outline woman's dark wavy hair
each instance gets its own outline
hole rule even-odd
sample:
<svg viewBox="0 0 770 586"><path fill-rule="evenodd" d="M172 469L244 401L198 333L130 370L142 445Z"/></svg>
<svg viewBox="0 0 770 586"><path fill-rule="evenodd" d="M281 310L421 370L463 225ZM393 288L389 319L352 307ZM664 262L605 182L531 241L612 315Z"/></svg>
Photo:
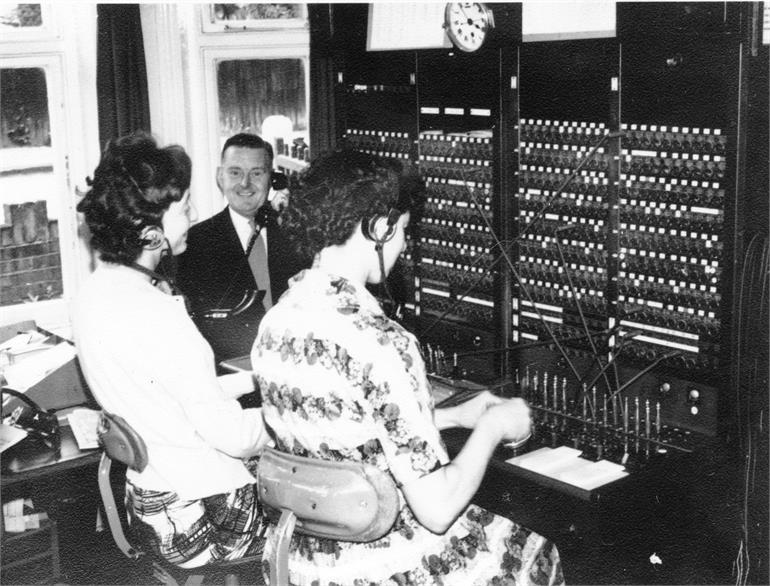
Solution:
<svg viewBox="0 0 770 586"><path fill-rule="evenodd" d="M381 158L347 148L318 156L303 173L292 187L290 206L284 211L283 226L284 232L303 260L311 263L317 253L327 246L340 245L346 242L362 221L373 216L386 216L393 207L403 213L410 212L415 224L424 200L424 184L414 168L394 160Z"/></svg>
<svg viewBox="0 0 770 586"><path fill-rule="evenodd" d="M192 164L190 158L181 146L173 145L160 148L152 136L142 131L108 142L92 178L86 178L89 189L77 206L77 211L83 213L91 235L90 243L104 261L129 265L137 259L143 248L141 233L146 226L162 226L162 217L173 201L180 201L190 185Z"/></svg>

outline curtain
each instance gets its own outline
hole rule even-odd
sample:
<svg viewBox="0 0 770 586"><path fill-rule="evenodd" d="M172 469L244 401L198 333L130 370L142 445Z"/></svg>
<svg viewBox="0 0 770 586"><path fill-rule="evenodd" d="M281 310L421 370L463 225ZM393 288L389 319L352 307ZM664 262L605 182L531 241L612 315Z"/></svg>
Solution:
<svg viewBox="0 0 770 586"><path fill-rule="evenodd" d="M328 4L307 4L310 29L310 97L309 132L311 148L315 154L330 150L335 146L337 135L335 109L335 71L333 53L331 46L332 26L332 6Z"/></svg>
<svg viewBox="0 0 770 586"><path fill-rule="evenodd" d="M97 50L97 90L100 143L103 148L109 140L139 130L151 131L145 59L139 5L135 4L98 4L97 9L98 25Z"/></svg>

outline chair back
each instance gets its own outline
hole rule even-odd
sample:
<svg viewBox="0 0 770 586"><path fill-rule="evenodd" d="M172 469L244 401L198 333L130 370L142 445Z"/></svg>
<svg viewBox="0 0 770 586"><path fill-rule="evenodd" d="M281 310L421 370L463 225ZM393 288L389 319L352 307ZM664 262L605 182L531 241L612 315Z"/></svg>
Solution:
<svg viewBox="0 0 770 586"><path fill-rule="evenodd" d="M132 545L127 539L113 491L111 479L112 461L120 462L133 469L141 472L147 466L147 451L145 443L138 434L122 417L103 411L97 431L99 442L104 450L101 457L98 474L98 481L100 493L108 524L115 543L128 559L138 560L144 553Z"/></svg>
<svg viewBox="0 0 770 586"><path fill-rule="evenodd" d="M147 467L148 459L146 444L136 431L120 416L103 411L97 432L99 442L109 457L114 460L123 463L128 467L138 472L142 472Z"/></svg>
<svg viewBox="0 0 770 586"><path fill-rule="evenodd" d="M271 586L282 586L288 584L288 547L294 532L317 537L343 541L364 542L376 540L386 534L394 524L400 508L398 491L391 476L372 465L349 462L335 462L291 455L268 447L261 456L257 475L258 493L266 515L277 523L277 542L272 559L268 560Z"/></svg>
<svg viewBox="0 0 770 586"><path fill-rule="evenodd" d="M128 540L112 486L111 475L113 460L139 472L146 468L148 461L146 445L136 431L121 417L107 412L103 412L97 432L103 450L98 471L98 485L109 528L115 543L125 556L135 561L152 552L143 550L131 544ZM184 579L183 586L199 586L204 583L223 583L227 586L237 586L240 582L239 576L233 570L247 564L255 568L259 568L259 556L253 555L233 560L223 561L202 567L187 569L176 568L166 561L156 557L152 562L153 577L160 583L169 586L179 586L178 578ZM263 584L258 574L256 584ZM254 576L254 570L249 568L250 575ZM209 577L214 581L208 582Z"/></svg>

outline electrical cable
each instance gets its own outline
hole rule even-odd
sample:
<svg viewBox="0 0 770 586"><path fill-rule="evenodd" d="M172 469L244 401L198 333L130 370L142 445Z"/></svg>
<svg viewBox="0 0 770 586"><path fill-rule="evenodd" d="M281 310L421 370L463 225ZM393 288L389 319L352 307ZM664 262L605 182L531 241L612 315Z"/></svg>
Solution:
<svg viewBox="0 0 770 586"><path fill-rule="evenodd" d="M431 322L428 327L420 332L421 337L426 335L449 314L454 311L469 293L476 288L483 278L487 277L502 257L499 257L491 262L479 275L453 302L448 308ZM469 266L470 269L477 265L485 256L480 254ZM499 247L496 243L490 250L490 252Z"/></svg>
<svg viewBox="0 0 770 586"><path fill-rule="evenodd" d="M501 256L495 262L503 258L517 281L551 339L569 366L577 380L581 380L582 378L537 307L532 297L515 268L506 251L507 247L521 241L526 233L542 218L552 202L558 198L570 182L577 176L580 171L593 157L598 150L609 138L617 136L617 133L605 133L580 161L560 186L549 197L539 211L512 242L504 244L496 234L490 222L469 185L467 175L461 166L460 171L463 186L477 211L487 227L495 242L495 247L500 249ZM421 335L424 335L449 314L459 303L478 283L485 275L484 273L457 299L451 307L440 315ZM473 172L481 171L478 169Z"/></svg>
<svg viewBox="0 0 770 586"><path fill-rule="evenodd" d="M540 210L524 228L519 234L518 239L520 240L544 215L546 211L555 200L560 197L563 191L582 169L593 157L598 150L609 138L616 138L619 134L612 132L608 132L602 136L592 148L588 151L575 168L565 180L546 200Z"/></svg>
<svg viewBox="0 0 770 586"><path fill-rule="evenodd" d="M548 334L572 371L576 379L579 380L580 376L572 362L567 355L564 349L556 338L536 304L529 291L524 284L500 239L497 236L489 220L484 213L475 195L469 187L461 168L461 173L465 188L474 206L486 225L492 237L500 248L500 251L511 273L516 279L522 292L524 293Z"/></svg>
<svg viewBox="0 0 770 586"><path fill-rule="evenodd" d="M679 351L672 351L658 357L650 364L640 371L615 391L609 395L608 399L611 399L644 375L651 371L657 365L664 360L678 356L683 353Z"/></svg>
<svg viewBox="0 0 770 586"><path fill-rule="evenodd" d="M612 388L606 373L606 369L600 358L592 336L591 336L582 308L582 306L571 276L571 272L566 262L558 235L559 230L566 229L566 226L556 230L554 236L554 240L571 293L574 300L583 327L583 331L588 335L588 341L591 347L593 360L591 365L586 373L586 377L595 362L600 366L600 374L587 386L591 388L600 375L604 375L606 385L608 390ZM588 401L591 408L592 416L595 416L596 407L589 396ZM585 377L581 377L578 381L578 388L583 389L582 385L585 381Z"/></svg>
<svg viewBox="0 0 770 586"><path fill-rule="evenodd" d="M235 284L237 279L244 270L244 266L248 266L248 261L249 257L258 237L260 237L263 226L267 224L272 212L269 204L265 204L257 210L254 220L255 231L250 237L244 255L247 262L241 265L238 270L234 273L227 287L213 308L210 308L207 313L211 313L211 310L218 310L222 303L230 293ZM230 309L235 310L239 313L248 308L256 299L256 295L249 295L248 290L243 299L235 307ZM246 299L247 304L244 304L244 299Z"/></svg>

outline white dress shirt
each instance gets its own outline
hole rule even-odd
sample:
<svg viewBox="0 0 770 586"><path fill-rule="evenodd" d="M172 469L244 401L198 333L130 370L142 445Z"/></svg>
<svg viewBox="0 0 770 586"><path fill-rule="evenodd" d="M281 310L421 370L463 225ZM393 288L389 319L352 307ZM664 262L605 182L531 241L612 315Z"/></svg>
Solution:
<svg viewBox="0 0 770 586"><path fill-rule="evenodd" d="M232 208L228 207L228 209L231 219L244 251L245 252L252 235L252 228L249 222L249 219L235 212ZM260 232L260 237L264 241L265 249L267 252L267 230L264 226Z"/></svg>

